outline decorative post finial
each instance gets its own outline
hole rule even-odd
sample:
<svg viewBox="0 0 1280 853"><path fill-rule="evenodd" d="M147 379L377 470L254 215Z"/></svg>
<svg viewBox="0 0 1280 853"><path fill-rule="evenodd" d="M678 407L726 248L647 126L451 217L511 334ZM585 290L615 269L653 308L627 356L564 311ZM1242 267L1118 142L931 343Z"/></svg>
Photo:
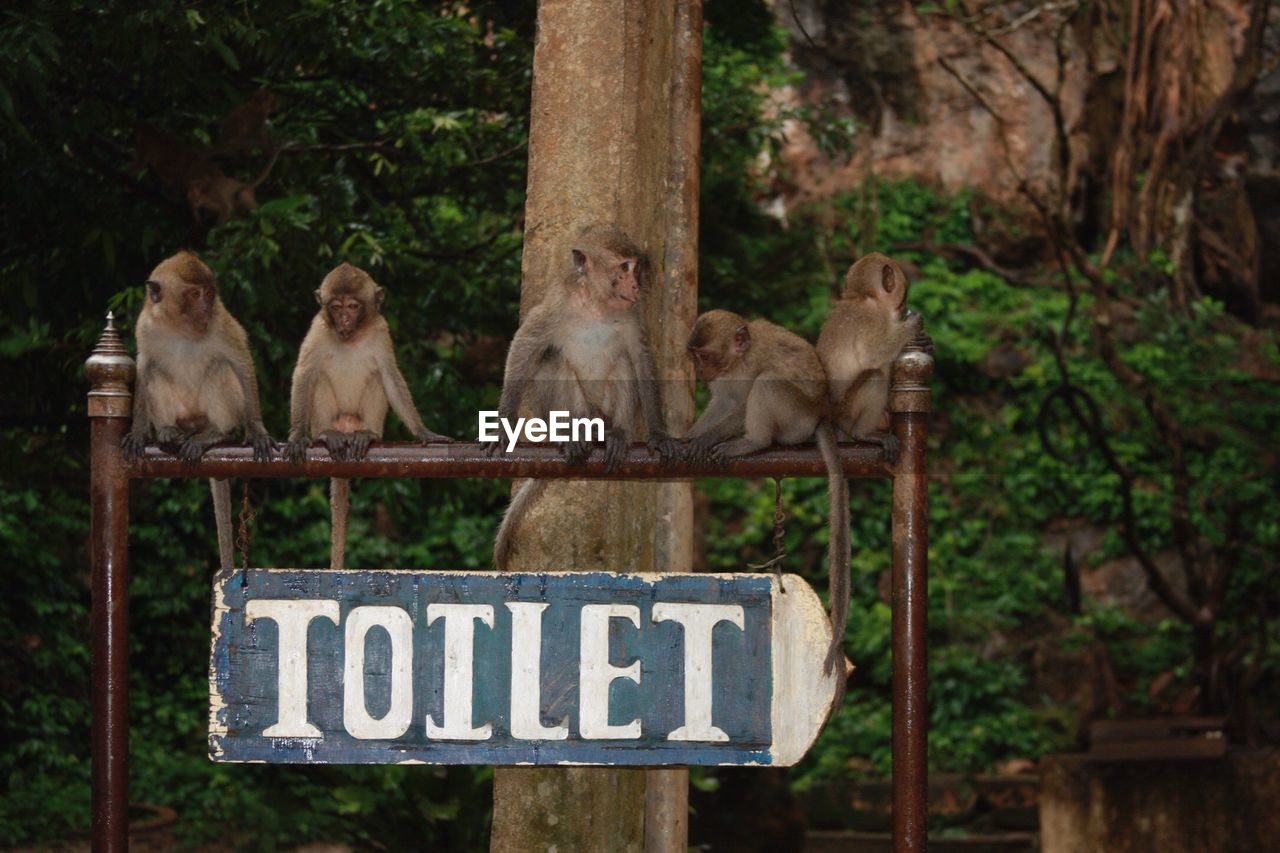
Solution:
<svg viewBox="0 0 1280 853"><path fill-rule="evenodd" d="M124 346L114 325L114 312L108 312L104 330L95 348L85 363L85 373L92 386L88 396L88 417L113 417L128 418L131 414L132 393L129 387L135 375L135 363Z"/></svg>
<svg viewBox="0 0 1280 853"><path fill-rule="evenodd" d="M915 412L926 413L931 411L931 391L928 382L933 373L933 341L922 329L898 356L892 366L889 405L890 412Z"/></svg>

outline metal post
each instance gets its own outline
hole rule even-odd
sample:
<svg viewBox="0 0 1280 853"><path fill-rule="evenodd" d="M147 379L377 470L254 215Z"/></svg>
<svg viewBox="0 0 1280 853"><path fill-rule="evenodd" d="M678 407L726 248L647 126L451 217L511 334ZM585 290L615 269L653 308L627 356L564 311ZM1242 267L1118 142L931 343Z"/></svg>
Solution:
<svg viewBox="0 0 1280 853"><path fill-rule="evenodd" d="M899 442L901 454L893 473L892 518L893 563L892 622L892 680L893 714L892 751L893 853L923 853L927 845L927 559L928 537L927 450L927 421L932 402L928 381L933 372L932 343L923 334L905 349L893 366L890 402L893 430Z"/></svg>
<svg viewBox="0 0 1280 853"><path fill-rule="evenodd" d="M92 602L91 617L92 655L92 834L94 851L126 851L128 847L128 591L127 536L128 479L124 471L121 441L128 427L132 400L130 385L136 370L114 327L112 315L108 313L106 328L84 368L92 387L87 397L90 424Z"/></svg>

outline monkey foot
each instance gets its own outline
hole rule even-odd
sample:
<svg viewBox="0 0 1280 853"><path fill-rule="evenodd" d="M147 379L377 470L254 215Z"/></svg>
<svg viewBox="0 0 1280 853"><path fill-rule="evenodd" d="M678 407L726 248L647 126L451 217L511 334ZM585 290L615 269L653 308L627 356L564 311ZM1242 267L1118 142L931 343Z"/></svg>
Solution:
<svg viewBox="0 0 1280 853"><path fill-rule="evenodd" d="M269 462L273 451L277 445L270 435L264 432L251 437L250 442L253 448L253 457L255 462Z"/></svg>
<svg viewBox="0 0 1280 853"><path fill-rule="evenodd" d="M662 464L667 465L679 460L684 454L684 449L679 441L664 434L659 434L650 437L647 445L650 452L658 455Z"/></svg>
<svg viewBox="0 0 1280 853"><path fill-rule="evenodd" d="M685 442L682 455L685 460L690 462L697 463L707 462L711 460L714 443L703 439L696 438Z"/></svg>
<svg viewBox="0 0 1280 853"><path fill-rule="evenodd" d="M364 459L367 454L370 447L371 443L376 437L371 431L365 430L361 430L351 434L351 438L348 448L348 458L353 461L358 461Z"/></svg>
<svg viewBox="0 0 1280 853"><path fill-rule="evenodd" d="M589 456L591 451L591 447L590 443L583 441L570 441L561 444L561 451L566 461L570 464L576 465L585 462Z"/></svg>
<svg viewBox="0 0 1280 853"><path fill-rule="evenodd" d="M177 454L182 466L190 468L195 467L200 461L205 451L219 440L215 439L206 439L188 438L180 447Z"/></svg>
<svg viewBox="0 0 1280 853"><path fill-rule="evenodd" d="M629 447L628 435L620 431L611 431L606 438L604 450L604 461L606 473L612 473L618 469L625 460Z"/></svg>
<svg viewBox="0 0 1280 853"><path fill-rule="evenodd" d="M156 444L173 452L176 452L184 438L185 434L182 430L175 426L160 427L156 431Z"/></svg>
<svg viewBox="0 0 1280 853"><path fill-rule="evenodd" d="M326 430L319 435L319 439L326 447L331 457L337 461L348 461L351 438L353 434L334 430Z"/></svg>
<svg viewBox="0 0 1280 853"><path fill-rule="evenodd" d="M499 456L503 453L503 448L501 442L494 440L495 441L481 442L483 451L487 457L492 458Z"/></svg>
<svg viewBox="0 0 1280 853"><path fill-rule="evenodd" d="M121 443L121 446L125 459L129 461L136 461L140 459L146 445L146 438L145 434L132 432L125 435Z"/></svg>
<svg viewBox="0 0 1280 853"><path fill-rule="evenodd" d="M306 451L309 445L308 441L304 439L291 439L286 443L285 450L285 457L292 463L300 463L304 461L306 456Z"/></svg>

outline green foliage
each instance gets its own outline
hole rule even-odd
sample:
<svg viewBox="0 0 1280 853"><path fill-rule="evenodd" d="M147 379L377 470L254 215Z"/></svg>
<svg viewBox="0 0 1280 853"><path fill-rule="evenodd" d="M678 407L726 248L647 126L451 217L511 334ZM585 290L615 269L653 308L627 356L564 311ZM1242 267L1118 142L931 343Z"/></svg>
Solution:
<svg viewBox="0 0 1280 853"><path fill-rule="evenodd" d="M0 845L47 842L88 826L88 603L86 431L80 367L107 310L136 317L145 273L174 248L196 247L215 270L225 302L250 332L270 427L284 424L293 354L314 309L310 291L340 258L365 266L389 290L387 309L401 362L427 424L448 434L469 434L474 410L494 404L501 365L478 355L486 338L511 334L517 314L534 3L288 2L265 11L232 2L136 4L76 1L59 7L27 3L0 16L0 153L7 166L0 263L9 309L0 316L0 352L8 382L0 392L0 551L14 568L0 621ZM1036 686L1030 643L1049 635L1063 651L1103 644L1131 709L1156 708L1147 688L1169 673L1184 688L1190 680L1190 632L1178 621L1144 622L1114 606L1088 604L1081 616L1064 612L1060 552L1045 543L1056 524L1086 524L1107 532L1086 568L1124 554L1116 479L1058 408L1047 413L1045 431L1080 458L1066 463L1045 454L1036 435L1038 409L1058 376L1047 343L1068 314L1068 297L1053 285L1034 289L899 246L972 241L969 193L947 197L919 183L877 180L781 222L769 214L784 120L801 121L824 151L847 147L858 129L819 110L781 111L766 105L768 90L792 80L768 3L708 2L704 55L700 304L770 318L814 339L848 263L870 249L890 252L913 264L910 306L923 314L936 346L930 482L931 766L965 772L1069 745L1072 709L1054 705ZM134 800L179 808L181 841L269 849L323 838L362 847L473 849L486 843L491 775L488 768L217 766L206 759L209 580L216 554L205 483L141 480L131 488L131 793ZM1150 378L1178 418L1200 429L1187 461L1195 482L1190 513L1212 548L1239 547L1216 640L1259 664L1259 706L1277 706L1280 661L1259 651L1256 603L1274 587L1280 520L1274 465L1258 473L1280 421L1276 386L1256 379L1280 363L1275 335L1246 335L1210 301L1181 318L1159 293L1138 303L1123 333L1121 358ZM866 766L885 774L890 764L888 483L854 483L853 600L846 649L857 667L849 697L794 778L799 786ZM473 567L485 564L507 484L481 481L376 480L353 488L349 557L353 565ZM269 133L289 146L259 190L260 210L211 230L193 227L182 197L132 161L134 130L148 123L200 148L214 144L221 116L263 85L278 97ZM1121 391L1092 351L1083 299L1067 337L1071 379L1099 400L1112 449L1135 475L1140 541L1157 551L1170 548L1168 461L1141 401ZM329 543L326 488L323 482L257 481L250 485L254 565L323 565ZM708 508L704 554L708 568L738 570L772 556L773 484L715 479L699 484ZM825 590L826 497L820 480L785 480L787 558L782 565ZM224 163L239 178L257 174L266 158L250 153ZM1147 275L1168 260L1152 256L1134 274ZM1269 649L1280 649L1280 628L1271 620Z"/></svg>
<svg viewBox="0 0 1280 853"><path fill-rule="evenodd" d="M0 547L26 581L0 604L0 740L17 746L0 754L0 845L61 837L88 826L88 652L84 385L73 380L109 308L122 318L137 316L145 273L179 246L195 247L216 272L222 298L248 332L259 366L266 422L277 429L287 418L288 382L298 343L315 309L311 292L340 258L366 267L388 290L387 310L400 359L424 419L436 430L462 435L473 428L470 413L496 400L497 386L467 377L493 374L493 364L464 374L463 357L480 335L509 335L516 322L534 3L453 4L306 2L255 10L238 3L126 5L110 1L57 7L24 4L0 17L0 140L8 176L0 267L11 309L0 316L0 349L10 381L0 393L3 487L0 491ZM178 807L183 840L193 843L233 832L238 846L269 848L319 838L373 846L473 849L486 838L488 769L231 767L211 764L206 757L209 580L215 552L205 483L158 481L134 484L131 511L131 798ZM493 482L376 481L354 488L351 559L355 564L462 567L483 564L505 487ZM210 231L192 226L183 197L133 161L135 128L150 124L201 150L215 144L221 117L263 85L276 95L269 136L287 146L258 192L260 210ZM259 565L322 565L329 545L324 483L260 481L252 484L252 561ZM248 180L266 164L261 152L224 160L226 173ZM392 419L390 438L406 437Z"/></svg>
<svg viewBox="0 0 1280 853"><path fill-rule="evenodd" d="M1107 532L1089 564L1126 555L1117 530L1121 515L1118 480L1060 407L1050 408L1044 427L1057 446L1079 456L1064 462L1046 454L1037 434L1039 408L1059 379L1049 342L1068 314L1067 294L1050 286L1033 292L990 273L896 247L925 242L972 243L967 195L945 197L917 183L872 181L858 190L751 238L751 262L783 272L761 283L743 277L733 293L704 290L703 308L737 301L814 337L826 313L828 299L848 263L869 250L887 251L915 265L909 304L923 315L935 345L934 430L931 437L930 656L930 765L937 770L978 772L1005 758L1032 757L1073 744L1074 708L1052 704L1035 685L1029 663L1036 637L1060 635L1063 648L1101 643L1125 695L1115 714L1158 712L1148 690L1157 677L1169 675L1184 693L1192 684L1192 649L1188 627L1170 619L1153 626L1108 604L1088 602L1078 618L1064 612L1062 553L1047 546L1046 532L1065 523L1095 525ZM1182 318L1159 296L1139 305L1122 340L1121 357L1153 382L1182 423L1201 425L1207 437L1190 452L1195 522L1216 548L1232 537L1257 559L1241 562L1230 579L1227 608L1218 621L1218 640L1260 652L1254 601L1273 577L1280 505L1273 476L1256 471L1280 415L1280 389L1244 371L1247 357L1276 363L1274 338L1263 338L1245 355L1240 329L1211 301L1197 303L1191 317ZM867 766L884 775L890 767L888 493L881 483L857 483L854 489L854 597L845 649L857 666L850 695L794 777L801 789L820 778ZM1124 393L1088 345L1090 299L1082 297L1067 335L1071 379L1097 400L1112 449L1141 482L1135 496L1140 540L1156 553L1171 547L1169 464L1141 400ZM710 503L707 562L717 569L736 569L771 555L772 490L764 484L724 480L702 484ZM788 570L825 587L825 500L820 482L786 482ZM1280 669L1274 654L1258 661L1264 674ZM783 301L778 293L809 294Z"/></svg>

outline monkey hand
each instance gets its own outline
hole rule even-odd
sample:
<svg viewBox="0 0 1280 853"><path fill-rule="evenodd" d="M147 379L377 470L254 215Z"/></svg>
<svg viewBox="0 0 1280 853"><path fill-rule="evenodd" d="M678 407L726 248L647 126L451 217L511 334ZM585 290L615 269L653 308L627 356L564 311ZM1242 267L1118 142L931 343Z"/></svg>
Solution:
<svg viewBox="0 0 1280 853"><path fill-rule="evenodd" d="M726 468L734 455L729 451L729 442L721 442L710 447L706 457L706 460L720 468Z"/></svg>
<svg viewBox="0 0 1280 853"><path fill-rule="evenodd" d="M895 434L888 432L879 440L884 450L886 461L891 465L896 465L900 452L900 444Z"/></svg>
<svg viewBox="0 0 1280 853"><path fill-rule="evenodd" d="M919 336L923 329L923 320L922 315L913 311L909 311L904 320L904 324L910 334L912 340ZM932 354L932 346L931 342L928 349Z"/></svg>
<svg viewBox="0 0 1280 853"><path fill-rule="evenodd" d="M583 441L569 441L561 444L561 451L566 461L572 465L577 465L586 461L590 454L591 448L590 443Z"/></svg>
<svg viewBox="0 0 1280 853"><path fill-rule="evenodd" d="M263 431L254 433L249 437L249 441L253 449L253 457L255 462L270 462L272 453L276 447L276 443L268 433Z"/></svg>
<svg viewBox="0 0 1280 853"><path fill-rule="evenodd" d="M664 432L659 431L650 434L647 445L650 453L657 453L663 465L668 465L677 460L684 454L684 449L679 440L673 438Z"/></svg>
<svg viewBox="0 0 1280 853"><path fill-rule="evenodd" d="M415 435L416 439L423 444L442 443L455 443L456 440L451 437L436 433L430 430L425 429L420 433Z"/></svg>
<svg viewBox="0 0 1280 853"><path fill-rule="evenodd" d="M126 434L121 443L124 458L128 461L133 462L137 461L142 457L146 444L147 437L145 432L130 432Z"/></svg>
<svg viewBox="0 0 1280 853"><path fill-rule="evenodd" d="M501 442L497 439L490 441L480 441L483 452L487 457L492 458L499 456L503 453L503 448Z"/></svg>
<svg viewBox="0 0 1280 853"><path fill-rule="evenodd" d="M306 453L309 443L308 439L301 437L291 437L287 442L285 448L285 455L289 462L296 464L305 461Z"/></svg>
<svg viewBox="0 0 1280 853"><path fill-rule="evenodd" d="M359 461L366 457L372 441L376 438L375 434L368 430L360 430L350 434L350 442L348 446L348 459L352 461Z"/></svg>

